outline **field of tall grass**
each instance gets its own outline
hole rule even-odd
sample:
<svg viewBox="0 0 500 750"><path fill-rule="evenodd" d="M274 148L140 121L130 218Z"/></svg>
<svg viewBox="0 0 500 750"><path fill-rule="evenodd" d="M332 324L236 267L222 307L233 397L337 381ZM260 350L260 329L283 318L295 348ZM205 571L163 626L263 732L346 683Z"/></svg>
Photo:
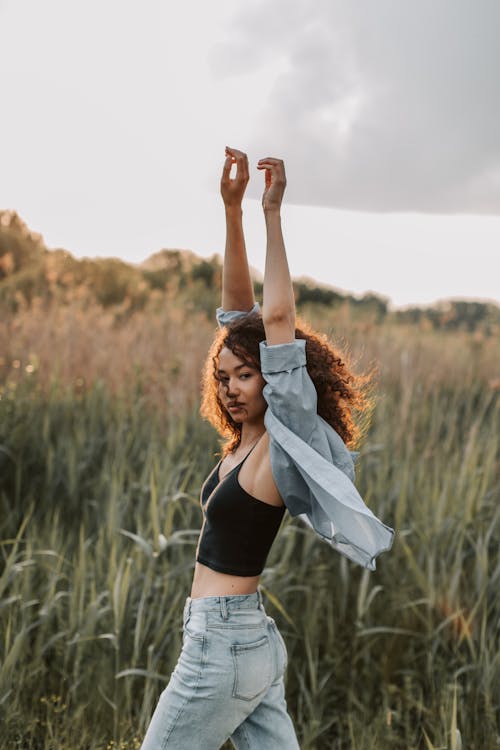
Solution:
<svg viewBox="0 0 500 750"><path fill-rule="evenodd" d="M217 459L218 439L197 414L199 371L215 325L200 313L186 318L174 304L121 317L98 308L84 310L75 305L37 310L36 305L0 322L0 745L11 750L109 750L138 748L150 716L180 651L182 605L189 590L201 517L198 499L201 482ZM288 645L287 699L303 750L492 749L500 746L500 579L499 340L465 333L443 333L353 320L347 310L304 309L305 317L348 347L361 370L378 363L377 401L356 474L359 491L376 514L398 531L393 550L380 557L372 574L342 559L297 521L287 518L275 543L261 580L267 610L277 621Z"/></svg>

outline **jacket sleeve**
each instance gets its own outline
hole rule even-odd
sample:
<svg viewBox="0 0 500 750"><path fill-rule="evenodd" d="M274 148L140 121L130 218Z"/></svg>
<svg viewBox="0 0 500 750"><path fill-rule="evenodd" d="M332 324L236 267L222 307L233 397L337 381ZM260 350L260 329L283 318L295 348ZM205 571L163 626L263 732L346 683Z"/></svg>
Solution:
<svg viewBox="0 0 500 750"><path fill-rule="evenodd" d="M260 310L259 304L257 302L250 311L226 311L221 307L217 308L216 313L217 322L220 328L227 325L236 320L245 316L258 313Z"/></svg>
<svg viewBox="0 0 500 750"><path fill-rule="evenodd" d="M260 343L261 369L263 378L266 382L263 392L264 397L272 413L278 420L306 442L309 441L317 423L317 395L315 387L308 373L306 365L305 340L297 339L289 343L268 346L265 341Z"/></svg>
<svg viewBox="0 0 500 750"><path fill-rule="evenodd" d="M292 342L268 347L265 341L260 344L262 374L266 382L263 392L264 397L269 406L266 427L270 433L277 433L278 423L289 430L301 441L307 444L323 457L332 462L348 476L352 482L355 478L354 465L359 453L349 451L344 442L332 426L320 417L317 412L317 391L306 367L306 341L301 339L297 339Z"/></svg>

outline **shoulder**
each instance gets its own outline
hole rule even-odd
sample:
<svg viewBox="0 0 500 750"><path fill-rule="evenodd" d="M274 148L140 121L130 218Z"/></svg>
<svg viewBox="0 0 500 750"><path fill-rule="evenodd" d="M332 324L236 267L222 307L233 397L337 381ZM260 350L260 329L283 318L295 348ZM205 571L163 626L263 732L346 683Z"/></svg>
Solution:
<svg viewBox="0 0 500 750"><path fill-rule="evenodd" d="M239 474L239 483L245 491L253 497L273 506L282 506L284 502L279 491L273 475L270 448L270 439L269 435L266 431L259 441L255 449L244 463Z"/></svg>

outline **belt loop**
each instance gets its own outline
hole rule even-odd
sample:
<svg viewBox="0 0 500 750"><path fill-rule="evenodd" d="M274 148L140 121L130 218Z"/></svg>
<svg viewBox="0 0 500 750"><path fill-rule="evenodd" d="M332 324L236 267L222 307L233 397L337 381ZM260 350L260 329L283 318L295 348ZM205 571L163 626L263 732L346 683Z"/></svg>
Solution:
<svg viewBox="0 0 500 750"><path fill-rule="evenodd" d="M225 597L221 596L223 597L220 597L220 610L221 616L223 620L227 620L228 618L227 602Z"/></svg>
<svg viewBox="0 0 500 750"><path fill-rule="evenodd" d="M262 593L261 592L260 588L257 589L258 603L258 607L259 609L264 610Z"/></svg>

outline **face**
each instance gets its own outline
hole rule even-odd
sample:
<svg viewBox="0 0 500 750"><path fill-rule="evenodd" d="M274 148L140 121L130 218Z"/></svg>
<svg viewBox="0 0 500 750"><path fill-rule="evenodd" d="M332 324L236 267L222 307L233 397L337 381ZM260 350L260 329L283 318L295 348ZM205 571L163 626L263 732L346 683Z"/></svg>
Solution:
<svg viewBox="0 0 500 750"><path fill-rule="evenodd" d="M262 393L265 382L258 368L249 364L235 355L232 351L225 347L220 351L218 368L219 388L219 397L223 405L236 423L259 423L263 421L267 405Z"/></svg>

